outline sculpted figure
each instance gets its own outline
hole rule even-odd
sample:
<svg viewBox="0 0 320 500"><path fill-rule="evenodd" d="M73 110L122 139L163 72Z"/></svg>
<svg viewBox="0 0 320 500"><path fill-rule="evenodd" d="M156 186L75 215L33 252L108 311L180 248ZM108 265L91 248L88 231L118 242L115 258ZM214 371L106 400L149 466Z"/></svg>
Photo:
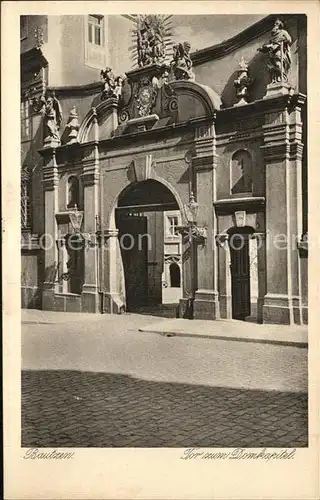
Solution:
<svg viewBox="0 0 320 500"><path fill-rule="evenodd" d="M121 97L122 89L122 85L126 75L121 75L116 78L111 68L107 67L105 71L101 70L101 80L104 85L101 98L104 100L108 98L113 97L118 99Z"/></svg>
<svg viewBox="0 0 320 500"><path fill-rule="evenodd" d="M166 31L164 20L159 15L148 15L140 17L137 31L137 43L138 63L139 67L147 66L147 65L161 62L165 56L165 46L164 39Z"/></svg>
<svg viewBox="0 0 320 500"><path fill-rule="evenodd" d="M46 98L42 96L42 101L44 105L44 145L53 142L51 141L60 143L59 131L62 120L62 110L59 102L54 94Z"/></svg>
<svg viewBox="0 0 320 500"><path fill-rule="evenodd" d="M292 40L289 34L284 28L282 21L276 20L272 30L270 40L259 49L260 52L265 53L268 59L267 65L271 75L271 83L283 82L287 82L288 78L288 74L291 64L291 58L290 47L292 43Z"/></svg>
<svg viewBox="0 0 320 500"><path fill-rule="evenodd" d="M144 30L138 31L138 41L137 39L138 47L138 64L140 67L145 66L151 63L152 61L151 57L152 53L152 51L149 40L148 33L146 29L142 29Z"/></svg>
<svg viewBox="0 0 320 500"><path fill-rule="evenodd" d="M102 93L102 98L105 99L112 96L115 88L116 87L115 76L111 68L107 67L104 72L102 69L100 75L103 85L104 85Z"/></svg>
<svg viewBox="0 0 320 500"><path fill-rule="evenodd" d="M126 75L121 75L117 77L115 81L116 85L114 91L114 96L119 100L121 97L122 93L122 89L123 83L126 77L124 76Z"/></svg>
<svg viewBox="0 0 320 500"><path fill-rule="evenodd" d="M173 59L171 65L174 75L177 80L185 79L186 80L190 80L188 79L194 80L194 75L192 71L192 61L190 56L190 52L191 46L188 42L178 43L178 44L174 45L173 50Z"/></svg>
<svg viewBox="0 0 320 500"><path fill-rule="evenodd" d="M162 36L152 28L150 30L150 41L152 53L152 56L153 62L158 62L164 58L165 54L164 46Z"/></svg>

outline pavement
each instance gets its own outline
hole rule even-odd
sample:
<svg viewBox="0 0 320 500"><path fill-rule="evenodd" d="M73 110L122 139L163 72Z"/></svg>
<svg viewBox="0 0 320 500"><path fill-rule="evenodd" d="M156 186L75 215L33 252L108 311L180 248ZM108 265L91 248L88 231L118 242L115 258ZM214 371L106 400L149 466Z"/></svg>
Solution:
<svg viewBox="0 0 320 500"><path fill-rule="evenodd" d="M139 330L154 325L162 326L171 319L144 314L99 315L22 310L22 447L304 447L308 445L308 396L307 349L291 345L259 343L193 336L166 336Z"/></svg>
<svg viewBox="0 0 320 500"><path fill-rule="evenodd" d="M295 345L301 347L307 347L308 343L308 331L306 326L294 325L295 326L258 324L244 321L228 320L217 320L213 321L197 320L189 320L177 318L164 321L160 323L158 321L142 327L138 330L142 332L157 333L169 336L188 336L202 338L208 338L224 340L234 340L239 341L269 343L287 345Z"/></svg>

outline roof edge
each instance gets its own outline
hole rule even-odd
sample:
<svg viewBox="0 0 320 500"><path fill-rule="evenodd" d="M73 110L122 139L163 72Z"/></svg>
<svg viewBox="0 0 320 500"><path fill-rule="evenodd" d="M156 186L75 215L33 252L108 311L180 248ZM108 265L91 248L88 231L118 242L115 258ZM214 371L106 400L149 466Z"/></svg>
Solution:
<svg viewBox="0 0 320 500"><path fill-rule="evenodd" d="M286 19L303 15L303 13L299 14L270 14L259 21L251 25L236 35L215 45L201 49L191 53L191 57L194 66L202 64L211 60L222 58L255 39L272 29L274 23L277 18Z"/></svg>

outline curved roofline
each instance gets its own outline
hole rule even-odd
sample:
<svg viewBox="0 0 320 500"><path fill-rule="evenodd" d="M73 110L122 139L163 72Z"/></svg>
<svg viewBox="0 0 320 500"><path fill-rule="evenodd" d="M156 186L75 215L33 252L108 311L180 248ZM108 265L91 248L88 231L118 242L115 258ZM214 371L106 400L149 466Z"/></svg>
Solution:
<svg viewBox="0 0 320 500"><path fill-rule="evenodd" d="M305 14L272 14L265 17L234 36L217 44L193 52L190 54L194 66L196 66L212 60L222 58L255 39L272 29L276 19L281 17L285 22L288 18L305 16Z"/></svg>
<svg viewBox="0 0 320 500"><path fill-rule="evenodd" d="M212 114L221 107L221 99L219 95L211 88L207 86L194 81L186 80L176 80L169 83L174 90L186 90L190 92L199 96L204 103L207 109L208 115Z"/></svg>

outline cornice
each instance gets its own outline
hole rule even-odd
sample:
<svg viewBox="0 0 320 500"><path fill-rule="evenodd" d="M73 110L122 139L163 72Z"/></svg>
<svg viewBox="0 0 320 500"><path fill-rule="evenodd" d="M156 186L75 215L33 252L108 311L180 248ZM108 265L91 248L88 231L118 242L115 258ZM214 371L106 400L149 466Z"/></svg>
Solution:
<svg viewBox="0 0 320 500"><path fill-rule="evenodd" d="M253 196L251 197L247 196L249 197L233 198L223 199L217 200L214 204L216 212L219 215L230 214L237 210L245 210L250 213L261 211L263 211L265 206L265 197L257 197Z"/></svg>
<svg viewBox="0 0 320 500"><path fill-rule="evenodd" d="M267 16L244 30L233 37L226 40L220 43L191 53L191 58L193 62L193 66L196 66L212 60L222 58L249 43L272 29L275 21L279 16L286 21L288 18L297 17L301 17L301 14L293 14L285 15L274 14Z"/></svg>
<svg viewBox="0 0 320 500"><path fill-rule="evenodd" d="M49 86L47 91L54 91L57 97L62 97L79 96L94 95L98 94L102 92L102 86L101 82L94 82L87 84L83 85L63 86Z"/></svg>
<svg viewBox="0 0 320 500"><path fill-rule="evenodd" d="M278 111L283 110L287 108L302 107L305 105L307 97L303 94L299 93L294 94L289 92L288 94L267 98L260 99L242 106L235 106L222 109L216 112L217 116L216 120L217 124L228 122L231 120L242 120L247 117L251 119L255 116Z"/></svg>

